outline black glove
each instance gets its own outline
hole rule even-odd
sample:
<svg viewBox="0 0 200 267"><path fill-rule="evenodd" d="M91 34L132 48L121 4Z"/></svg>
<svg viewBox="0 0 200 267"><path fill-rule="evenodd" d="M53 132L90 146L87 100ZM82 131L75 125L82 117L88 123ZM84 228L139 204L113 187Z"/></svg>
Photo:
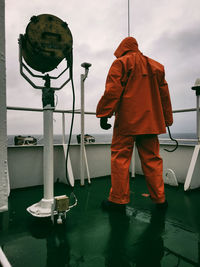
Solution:
<svg viewBox="0 0 200 267"><path fill-rule="evenodd" d="M107 123L108 119L107 117L104 117L100 118L100 125L102 129L107 130L111 128L112 127L111 124L109 124Z"/></svg>

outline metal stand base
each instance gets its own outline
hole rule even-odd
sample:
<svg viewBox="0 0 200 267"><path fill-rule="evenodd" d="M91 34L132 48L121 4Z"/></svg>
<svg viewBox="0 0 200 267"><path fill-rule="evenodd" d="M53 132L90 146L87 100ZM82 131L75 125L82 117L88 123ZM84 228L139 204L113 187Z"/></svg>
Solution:
<svg viewBox="0 0 200 267"><path fill-rule="evenodd" d="M32 215L36 217L50 217L52 214L52 210L54 202L54 199L43 199L45 198L41 199L41 201L27 208L27 211Z"/></svg>

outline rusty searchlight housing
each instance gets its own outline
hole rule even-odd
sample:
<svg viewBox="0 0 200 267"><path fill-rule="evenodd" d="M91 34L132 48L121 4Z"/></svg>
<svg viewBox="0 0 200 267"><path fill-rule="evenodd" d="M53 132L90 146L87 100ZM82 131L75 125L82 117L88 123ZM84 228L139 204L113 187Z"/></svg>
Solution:
<svg viewBox="0 0 200 267"><path fill-rule="evenodd" d="M31 68L35 70L43 73L51 71L56 68L65 57L67 61L71 61L72 47L73 41L71 32L66 22L63 21L59 18L53 15L47 14L43 14L36 16L32 16L28 25L26 28L25 34L21 36L22 40L22 55L25 61Z"/></svg>
<svg viewBox="0 0 200 267"><path fill-rule="evenodd" d="M42 15L32 16L26 28L25 34L19 34L19 52L20 72L23 77L36 89L45 89L45 93L47 92L47 88L51 88L52 93L53 91L62 89L68 82L73 80L73 50L72 52L73 40L72 35L67 23L55 16L50 14L40 14ZM56 87L52 87L51 80L55 80L61 77L69 68L69 78L65 80L61 86ZM62 64L61 70L57 76L51 76L47 73L54 70L60 64L63 59L66 59L66 66L64 70ZM35 83L35 78L45 80L44 86L39 85ZM42 72L42 74L35 73L34 71ZM32 76L34 80L31 78Z"/></svg>

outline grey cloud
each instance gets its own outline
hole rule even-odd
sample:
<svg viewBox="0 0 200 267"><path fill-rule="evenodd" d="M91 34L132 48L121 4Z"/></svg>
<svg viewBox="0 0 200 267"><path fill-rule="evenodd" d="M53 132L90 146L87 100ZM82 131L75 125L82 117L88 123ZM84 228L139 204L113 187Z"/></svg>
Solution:
<svg viewBox="0 0 200 267"><path fill-rule="evenodd" d="M172 96L173 103L175 108L179 107L180 108L190 107L195 105L195 96L193 91L192 93L191 87L194 83L195 79L200 76L200 62L199 45L200 41L199 28L197 24L194 28L186 28L181 31L177 32L164 32L155 40L152 43L150 51L150 55L160 62L164 64L170 87L173 88Z"/></svg>
<svg viewBox="0 0 200 267"><path fill-rule="evenodd" d="M184 31L171 33L172 32L165 32L160 35L158 39L153 41L151 50L152 54L156 54L161 56L167 60L169 62L171 62L178 61L175 63L186 64L189 59L189 63L191 63L191 59L193 61L200 57L199 50L200 37L199 30L199 25L198 25L194 28L185 29L183 30Z"/></svg>

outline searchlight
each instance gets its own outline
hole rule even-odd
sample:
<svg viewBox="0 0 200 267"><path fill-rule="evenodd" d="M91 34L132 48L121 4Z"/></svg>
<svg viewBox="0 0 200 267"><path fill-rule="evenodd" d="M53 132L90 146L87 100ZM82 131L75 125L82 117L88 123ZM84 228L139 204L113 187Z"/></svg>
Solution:
<svg viewBox="0 0 200 267"><path fill-rule="evenodd" d="M68 27L67 23L55 16L47 14L41 14L43 15L35 16L31 17L30 22L26 28L26 33L22 37L22 55L24 59L29 66L35 70L43 73L48 72L54 70L65 57L67 61L71 61L72 47L73 42L72 37L71 31Z"/></svg>
<svg viewBox="0 0 200 267"><path fill-rule="evenodd" d="M54 222L54 215L58 215L57 223L62 223L62 217L64 217L69 210L77 204L77 200L74 194L74 204L70 206L68 197L66 195L54 197L54 180L53 157L53 112L55 108L54 101L54 92L61 89L71 80L73 92L74 95L73 79L72 74L73 59L72 54L72 48L73 42L72 35L67 23L63 21L59 18L53 15L47 14L40 15L31 17L30 21L26 28L25 34L20 34L19 39L19 51L20 73L26 79L30 85L36 89L42 89L44 136L43 165L44 191L44 195L41 201L27 208L27 211L35 217L51 217ZM54 77L47 73L58 67L58 66L65 58L67 64L64 70L62 70L58 76ZM51 87L51 79L58 79L69 70L69 77L64 80L60 87ZM35 83L36 78L44 81L44 85L42 86ZM69 181L70 185L74 187L74 177ZM68 170L69 157L66 160L67 172ZM38 74L39 71L42 74Z"/></svg>

